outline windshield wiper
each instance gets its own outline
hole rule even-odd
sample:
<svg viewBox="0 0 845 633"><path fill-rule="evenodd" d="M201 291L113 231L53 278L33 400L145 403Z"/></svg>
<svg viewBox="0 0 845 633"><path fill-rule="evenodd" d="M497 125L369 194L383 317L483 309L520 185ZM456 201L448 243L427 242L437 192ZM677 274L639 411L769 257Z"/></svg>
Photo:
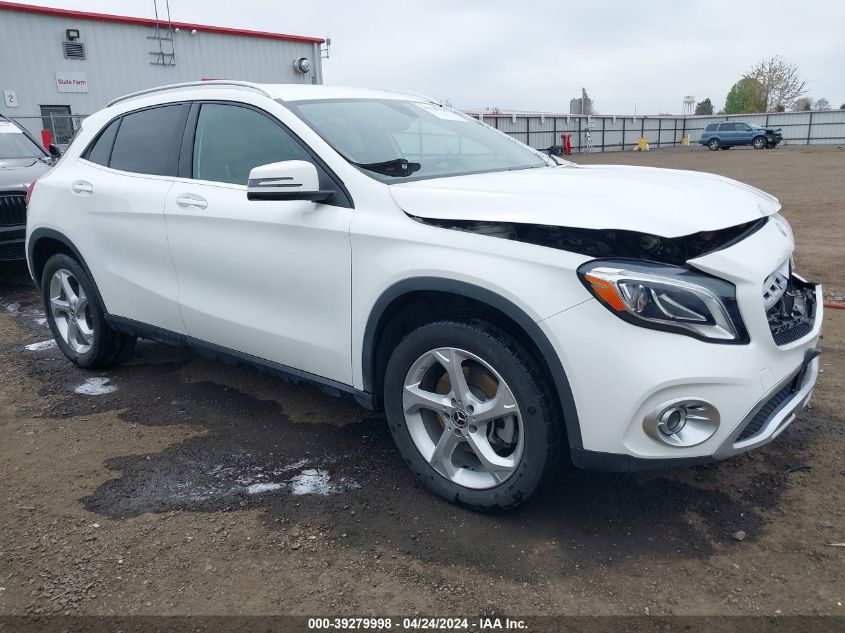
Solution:
<svg viewBox="0 0 845 633"><path fill-rule="evenodd" d="M393 177L403 177L408 176L421 169L421 164L407 161L406 159L398 158L393 160L366 164L353 162L353 164L362 169Z"/></svg>

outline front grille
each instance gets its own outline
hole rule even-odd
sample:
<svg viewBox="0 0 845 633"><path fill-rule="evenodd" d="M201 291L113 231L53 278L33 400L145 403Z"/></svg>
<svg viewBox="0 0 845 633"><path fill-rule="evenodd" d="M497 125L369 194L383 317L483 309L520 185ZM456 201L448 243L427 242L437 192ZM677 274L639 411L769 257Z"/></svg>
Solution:
<svg viewBox="0 0 845 633"><path fill-rule="evenodd" d="M815 287L793 275L789 274L785 287L772 292L775 286L771 284L771 277L767 280L767 284L764 288L764 302L770 303L770 298L777 291L781 292L777 301L766 310L767 319L772 336L776 345L781 346L797 341L811 333L815 322L816 312L816 304Z"/></svg>
<svg viewBox="0 0 845 633"><path fill-rule="evenodd" d="M0 261L12 261L23 260L25 256L24 251L24 240L4 243L0 243Z"/></svg>
<svg viewBox="0 0 845 633"><path fill-rule="evenodd" d="M0 226L6 226L26 224L26 205L25 194L19 193L0 192Z"/></svg>
<svg viewBox="0 0 845 633"><path fill-rule="evenodd" d="M791 381L771 397L761 409L757 413L736 439L737 443L741 442L753 437L763 429L780 408L800 387L801 379L804 373L800 373L796 378Z"/></svg>

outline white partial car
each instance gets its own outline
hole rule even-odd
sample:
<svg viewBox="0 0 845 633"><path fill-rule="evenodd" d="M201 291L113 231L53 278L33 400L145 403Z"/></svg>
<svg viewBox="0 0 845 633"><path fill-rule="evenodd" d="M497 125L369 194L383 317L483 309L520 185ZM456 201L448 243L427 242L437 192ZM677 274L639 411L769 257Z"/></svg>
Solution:
<svg viewBox="0 0 845 633"><path fill-rule="evenodd" d="M622 470L701 463L732 456L769 442L783 431L809 399L818 374L817 344L822 320L821 289L792 272L793 234L775 198L749 186L714 175L648 168L562 164L459 112L422 97L387 91L212 81L159 88L123 97L87 119L62 160L30 189L27 258L60 350L81 368L101 368L125 359L139 337L185 345L353 396L364 406L383 410L402 457L427 488L448 499L478 509L510 508L529 498L565 457L585 469Z"/></svg>

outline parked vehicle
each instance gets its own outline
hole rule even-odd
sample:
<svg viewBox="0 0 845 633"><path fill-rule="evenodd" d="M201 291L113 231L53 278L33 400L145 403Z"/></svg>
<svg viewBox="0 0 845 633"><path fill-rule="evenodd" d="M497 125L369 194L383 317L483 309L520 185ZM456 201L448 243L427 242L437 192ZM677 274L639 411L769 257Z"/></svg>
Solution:
<svg viewBox="0 0 845 633"><path fill-rule="evenodd" d="M31 182L48 170L52 163L52 158L26 130L0 114L0 262L7 261L23 260L25 256L24 244L26 231L26 192ZM58 149L53 150L58 156Z"/></svg>
<svg viewBox="0 0 845 633"><path fill-rule="evenodd" d="M712 123L706 126L698 142L714 151L721 149L729 149L736 146L750 145L757 149L774 148L783 140L781 128L765 128L740 121L726 121L718 123Z"/></svg>
<svg viewBox="0 0 845 633"><path fill-rule="evenodd" d="M26 250L31 273L40 288L52 332L62 352L81 368L103 368L127 358L138 336L182 345L354 396L363 406L386 410L387 424L405 461L424 485L446 499L478 509L510 508L528 499L566 454L579 467L616 471L693 464L729 457L769 442L783 431L809 399L818 374L817 346L822 320L821 288L792 272L793 235L775 197L720 176L675 170L559 163L480 122L422 97L387 91L209 81L149 90L122 98L87 119L59 165L32 185Z"/></svg>

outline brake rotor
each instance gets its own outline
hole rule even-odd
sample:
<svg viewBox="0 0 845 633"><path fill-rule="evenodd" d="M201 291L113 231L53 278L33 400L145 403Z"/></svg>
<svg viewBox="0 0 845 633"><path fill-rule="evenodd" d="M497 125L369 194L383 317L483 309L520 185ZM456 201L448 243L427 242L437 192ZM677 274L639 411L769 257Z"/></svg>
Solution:
<svg viewBox="0 0 845 633"><path fill-rule="evenodd" d="M480 365L473 363L466 363L462 368L466 381L471 393L480 400L486 400L494 397L498 390L498 383L495 378ZM441 395L448 395L452 390L448 374L445 370L435 386L435 392ZM436 413L441 429L446 429L446 420L441 413ZM465 452L473 454L471 447L465 442L461 442L460 447Z"/></svg>

